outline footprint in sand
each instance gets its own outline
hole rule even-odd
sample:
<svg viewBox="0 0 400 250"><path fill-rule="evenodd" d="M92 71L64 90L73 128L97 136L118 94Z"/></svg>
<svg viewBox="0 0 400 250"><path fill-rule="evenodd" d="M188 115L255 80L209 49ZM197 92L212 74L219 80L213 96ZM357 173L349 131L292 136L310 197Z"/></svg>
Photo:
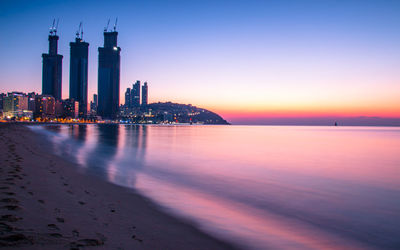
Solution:
<svg viewBox="0 0 400 250"><path fill-rule="evenodd" d="M80 239L75 242L71 242L70 245L72 247L78 247L93 246L99 246L104 244L104 242L102 240L98 239Z"/></svg>
<svg viewBox="0 0 400 250"><path fill-rule="evenodd" d="M53 237L60 238L62 237L62 234L58 233L50 233L49 235Z"/></svg>
<svg viewBox="0 0 400 250"><path fill-rule="evenodd" d="M10 196L15 196L15 193L11 192L4 192L2 193Z"/></svg>
<svg viewBox="0 0 400 250"><path fill-rule="evenodd" d="M3 215L0 217L0 221L13 222L15 222L22 219L21 217L18 217L14 215L9 214L7 215Z"/></svg>
<svg viewBox="0 0 400 250"><path fill-rule="evenodd" d="M59 230L58 226L54 224L49 224L47 225L49 229L55 230Z"/></svg>
<svg viewBox="0 0 400 250"><path fill-rule="evenodd" d="M65 222L64 218L57 217L56 220L61 223L64 223Z"/></svg>
<svg viewBox="0 0 400 250"><path fill-rule="evenodd" d="M0 243L1 241L2 245L9 246L15 246L16 244L20 244L24 243L25 244L33 244L33 241L23 234L13 234L11 235L0 237Z"/></svg>
<svg viewBox="0 0 400 250"><path fill-rule="evenodd" d="M109 204L108 206L110 210L110 212L114 212L113 213L117 210L115 210L115 205L113 204Z"/></svg>
<svg viewBox="0 0 400 250"><path fill-rule="evenodd" d="M143 242L143 240L136 237L136 235L132 235L132 237L131 238L140 242Z"/></svg>
<svg viewBox="0 0 400 250"><path fill-rule="evenodd" d="M21 209L19 206L15 205L7 205L2 207L8 210L13 211Z"/></svg>
<svg viewBox="0 0 400 250"><path fill-rule="evenodd" d="M7 203L18 204L19 202L19 201L13 198L4 198L0 200L0 202Z"/></svg>
<svg viewBox="0 0 400 250"><path fill-rule="evenodd" d="M0 223L0 231L3 232L10 232L14 230L15 229L11 226L5 223Z"/></svg>

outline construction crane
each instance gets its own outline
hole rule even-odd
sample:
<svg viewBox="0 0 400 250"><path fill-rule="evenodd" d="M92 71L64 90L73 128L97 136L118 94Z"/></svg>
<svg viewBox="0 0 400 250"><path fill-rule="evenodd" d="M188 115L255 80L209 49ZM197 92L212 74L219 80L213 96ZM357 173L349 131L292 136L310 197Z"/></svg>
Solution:
<svg viewBox="0 0 400 250"><path fill-rule="evenodd" d="M117 21L118 23L118 19L117 17L114 25L114 33L116 31Z"/></svg>
<svg viewBox="0 0 400 250"><path fill-rule="evenodd" d="M78 29L76 32L76 38L81 38L79 37L82 25L82 22L80 22Z"/></svg>
<svg viewBox="0 0 400 250"><path fill-rule="evenodd" d="M104 32L107 32L109 26L110 20L109 18L107 24L108 25L104 28Z"/></svg>
<svg viewBox="0 0 400 250"><path fill-rule="evenodd" d="M59 22L59 17L57 20L56 26L54 30L54 35L57 35L57 31ZM53 23L54 25L54 22Z"/></svg>
<svg viewBox="0 0 400 250"><path fill-rule="evenodd" d="M54 31L55 19L53 19L53 22L51 27L50 28L50 35L53 35Z"/></svg>

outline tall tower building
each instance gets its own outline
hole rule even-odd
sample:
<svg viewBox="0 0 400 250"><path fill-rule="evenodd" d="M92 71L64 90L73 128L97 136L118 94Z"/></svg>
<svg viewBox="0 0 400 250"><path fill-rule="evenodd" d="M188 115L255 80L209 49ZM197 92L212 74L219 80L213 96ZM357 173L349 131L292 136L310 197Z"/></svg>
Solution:
<svg viewBox="0 0 400 250"><path fill-rule="evenodd" d="M129 88L127 88L125 94L125 108L131 108L131 89Z"/></svg>
<svg viewBox="0 0 400 250"><path fill-rule="evenodd" d="M57 29L58 28L54 27L54 21L53 26L50 30L50 33L48 37L49 43L49 50L48 54L42 54L43 61L42 78L42 94L47 95L51 95L57 100L61 100L62 96L62 60L63 56L58 54L57 55L58 45L58 41L59 37L57 35Z"/></svg>
<svg viewBox="0 0 400 250"><path fill-rule="evenodd" d="M97 94L93 94L93 100L94 104L96 107L97 110L98 102L98 95Z"/></svg>
<svg viewBox="0 0 400 250"><path fill-rule="evenodd" d="M142 106L145 106L143 107L147 106L148 102L148 87L147 82L144 82L144 85L142 87Z"/></svg>
<svg viewBox="0 0 400 250"><path fill-rule="evenodd" d="M97 94L93 94L93 100L90 104L91 114L94 115L92 114L97 114L98 101Z"/></svg>
<svg viewBox="0 0 400 250"><path fill-rule="evenodd" d="M104 47L98 47L99 53L98 80L98 114L104 118L113 119L117 117L119 106L120 75L120 54L121 48L117 46L117 40L118 32L116 32L116 28L114 25L114 31L107 31L107 27L104 31Z"/></svg>
<svg viewBox="0 0 400 250"><path fill-rule="evenodd" d="M134 83L133 85L131 95L132 100L131 103L132 107L140 107L140 91L141 85L140 81L136 81L135 85Z"/></svg>
<svg viewBox="0 0 400 250"><path fill-rule="evenodd" d="M79 102L79 116L81 117L87 115L88 89L88 50L89 44L83 41L83 28L81 31L81 24L76 34L75 42L70 42L70 98L74 99L74 100Z"/></svg>

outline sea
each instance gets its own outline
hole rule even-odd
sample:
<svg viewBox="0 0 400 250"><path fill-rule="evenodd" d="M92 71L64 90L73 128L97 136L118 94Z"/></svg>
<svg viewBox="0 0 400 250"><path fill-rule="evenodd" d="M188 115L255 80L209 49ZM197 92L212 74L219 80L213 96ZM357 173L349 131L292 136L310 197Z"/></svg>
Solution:
<svg viewBox="0 0 400 250"><path fill-rule="evenodd" d="M86 125L54 125L30 126L34 131L45 135L56 154L75 163L79 171L90 174L109 182L135 190L155 203L166 212L190 222L204 232L245 249L400 249L400 127L262 126L210 125L124 125L90 124Z"/></svg>

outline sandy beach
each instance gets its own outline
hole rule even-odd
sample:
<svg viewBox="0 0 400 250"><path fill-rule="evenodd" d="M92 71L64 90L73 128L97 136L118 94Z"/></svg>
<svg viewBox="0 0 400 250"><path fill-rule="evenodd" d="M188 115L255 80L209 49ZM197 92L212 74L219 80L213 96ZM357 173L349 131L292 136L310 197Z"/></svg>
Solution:
<svg viewBox="0 0 400 250"><path fill-rule="evenodd" d="M54 155L43 145L45 141L40 136L35 134L23 125L15 124L0 124L0 160L1 164L0 197L0 247L15 249L81 249L86 248L115 249L232 249L232 246L207 235L185 221L173 217L163 212L149 200L129 189L111 184L92 176L84 175L78 172L76 166Z"/></svg>

